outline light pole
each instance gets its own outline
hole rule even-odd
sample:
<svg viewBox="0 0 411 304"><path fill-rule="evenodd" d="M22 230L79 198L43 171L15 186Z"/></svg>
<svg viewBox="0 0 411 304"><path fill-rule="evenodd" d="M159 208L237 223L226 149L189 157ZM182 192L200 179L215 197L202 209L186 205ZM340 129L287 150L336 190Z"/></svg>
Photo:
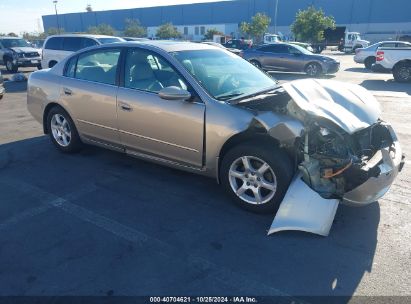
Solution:
<svg viewBox="0 0 411 304"><path fill-rule="evenodd" d="M58 1L57 0L53 0L54 5L55 9L56 18L57 22L57 26L58 34L60 34L60 27L59 22L57 9L57 5Z"/></svg>
<svg viewBox="0 0 411 304"><path fill-rule="evenodd" d="M275 7L274 23L274 34L277 34L277 21L278 5L278 1L280 0L276 0Z"/></svg>

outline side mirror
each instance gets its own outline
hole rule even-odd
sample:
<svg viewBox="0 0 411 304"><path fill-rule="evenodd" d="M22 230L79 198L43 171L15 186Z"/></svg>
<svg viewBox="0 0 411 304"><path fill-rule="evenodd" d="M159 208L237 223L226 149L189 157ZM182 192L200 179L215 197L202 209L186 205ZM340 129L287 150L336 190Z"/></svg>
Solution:
<svg viewBox="0 0 411 304"><path fill-rule="evenodd" d="M191 97L191 93L186 90L183 89L175 86L169 86L171 87L166 87L160 90L159 93L159 97L166 100L187 100Z"/></svg>

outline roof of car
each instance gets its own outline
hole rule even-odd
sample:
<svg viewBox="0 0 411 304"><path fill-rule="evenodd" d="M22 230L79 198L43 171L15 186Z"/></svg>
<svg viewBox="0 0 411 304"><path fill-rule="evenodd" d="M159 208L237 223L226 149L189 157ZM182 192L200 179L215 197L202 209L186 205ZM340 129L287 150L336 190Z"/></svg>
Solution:
<svg viewBox="0 0 411 304"><path fill-rule="evenodd" d="M59 34L55 35L52 35L46 38L57 37L80 37L103 38L118 38L122 39L120 37L104 35L86 34Z"/></svg>
<svg viewBox="0 0 411 304"><path fill-rule="evenodd" d="M140 45L148 45L156 47L161 49L167 52L171 52L191 50L215 49L221 49L212 45L199 43L187 42L180 41L164 40L150 40L148 41L131 41L112 44L111 45L131 46L131 44Z"/></svg>

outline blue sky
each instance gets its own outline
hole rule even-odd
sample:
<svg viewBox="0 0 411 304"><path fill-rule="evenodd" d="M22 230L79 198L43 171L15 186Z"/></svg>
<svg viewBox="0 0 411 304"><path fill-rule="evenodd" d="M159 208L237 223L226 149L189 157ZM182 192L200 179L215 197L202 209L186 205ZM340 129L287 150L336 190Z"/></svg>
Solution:
<svg viewBox="0 0 411 304"><path fill-rule="evenodd" d="M5 33L14 32L18 34L25 31L31 32L43 31L41 17L43 15L54 14L54 5L52 0L0 0L0 33ZM87 4L90 4L94 10L104 10L119 9L141 7L165 5L193 3L204 2L214 2L218 0L58 0L57 8L59 13L67 13L85 11Z"/></svg>

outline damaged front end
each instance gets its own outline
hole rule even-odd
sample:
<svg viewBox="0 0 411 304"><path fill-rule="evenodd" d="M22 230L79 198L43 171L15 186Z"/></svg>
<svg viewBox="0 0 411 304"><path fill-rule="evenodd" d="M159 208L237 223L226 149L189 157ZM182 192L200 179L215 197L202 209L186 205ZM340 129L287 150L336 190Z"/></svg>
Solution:
<svg viewBox="0 0 411 304"><path fill-rule="evenodd" d="M323 80L302 80L284 84L283 89L289 98L285 113L303 123L304 127L303 134L296 140L296 174L282 202L268 234L283 230L300 230L328 236L339 202L360 206L375 202L387 192L404 163L404 158L396 135L391 126L379 119L381 113L378 102L369 92L358 86Z"/></svg>

